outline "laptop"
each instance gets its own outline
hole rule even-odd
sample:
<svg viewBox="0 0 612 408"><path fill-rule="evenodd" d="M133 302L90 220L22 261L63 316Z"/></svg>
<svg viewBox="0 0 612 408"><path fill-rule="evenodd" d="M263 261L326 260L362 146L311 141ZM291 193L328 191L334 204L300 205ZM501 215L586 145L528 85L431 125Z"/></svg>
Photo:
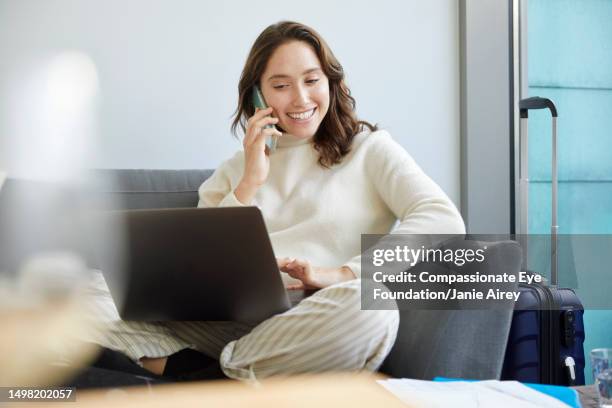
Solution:
<svg viewBox="0 0 612 408"><path fill-rule="evenodd" d="M107 250L107 255L99 263L121 317L125 320L152 321L220 321L260 322L271 316L285 311L305 297L304 291L287 291L284 287L270 240L260 210L256 207L224 207L220 208L195 208L111 211L103 214L101 225L123 231Z"/></svg>

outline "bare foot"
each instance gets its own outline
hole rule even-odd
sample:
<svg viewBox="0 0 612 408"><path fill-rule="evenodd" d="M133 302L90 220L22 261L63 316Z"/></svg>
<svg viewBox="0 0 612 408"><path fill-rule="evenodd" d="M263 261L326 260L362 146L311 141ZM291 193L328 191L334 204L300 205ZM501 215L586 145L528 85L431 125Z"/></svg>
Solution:
<svg viewBox="0 0 612 408"><path fill-rule="evenodd" d="M144 368L153 373L159 375L163 375L164 370L167 362L167 357L157 358L142 357L140 360Z"/></svg>

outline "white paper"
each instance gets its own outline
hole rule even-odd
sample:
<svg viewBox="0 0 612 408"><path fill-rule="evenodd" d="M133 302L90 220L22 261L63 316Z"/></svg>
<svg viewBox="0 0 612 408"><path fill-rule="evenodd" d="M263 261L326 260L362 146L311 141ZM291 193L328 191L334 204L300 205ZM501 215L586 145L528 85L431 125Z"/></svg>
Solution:
<svg viewBox="0 0 612 408"><path fill-rule="evenodd" d="M430 408L455 407L459 408L470 407L505 407L528 408L544 407L551 408L569 408L567 405L556 399L534 390L516 381L497 381L465 382L461 381L443 382L437 382L407 379L389 379L377 381L384 387L405 403L411 406Z"/></svg>
<svg viewBox="0 0 612 408"><path fill-rule="evenodd" d="M491 380L489 381L481 381L477 384L498 390L506 394L514 396L516 398L525 400L534 403L539 406L546 407L569 407L557 399L534 389L526 386L517 381L501 381Z"/></svg>

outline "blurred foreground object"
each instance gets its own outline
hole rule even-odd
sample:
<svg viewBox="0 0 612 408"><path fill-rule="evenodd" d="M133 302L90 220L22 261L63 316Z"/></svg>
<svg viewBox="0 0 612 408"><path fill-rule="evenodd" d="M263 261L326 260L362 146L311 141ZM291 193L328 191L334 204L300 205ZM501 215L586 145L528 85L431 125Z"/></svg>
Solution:
<svg viewBox="0 0 612 408"><path fill-rule="evenodd" d="M92 326L83 312L84 302L83 292L87 268L77 255L66 253L44 253L29 259L18 272L16 279L3 279L0 283L0 323L3 329L0 338L0 386L54 385L69 379L74 366L85 364L88 358L92 358L95 349L82 343L76 335L81 335Z"/></svg>
<svg viewBox="0 0 612 408"><path fill-rule="evenodd" d="M87 316L87 287L93 268L91 263L103 237L97 235L88 215L86 193L89 189L86 168L91 165L95 147L97 107L96 102L99 84L97 70L91 58L77 51L66 51L50 57L46 62L29 68L28 80L23 83L11 83L7 96L9 112L0 112L9 121L7 131L0 133L0 328L0 386L56 385L69 379L71 372L93 357L94 347L81 341L96 328L92 316Z"/></svg>

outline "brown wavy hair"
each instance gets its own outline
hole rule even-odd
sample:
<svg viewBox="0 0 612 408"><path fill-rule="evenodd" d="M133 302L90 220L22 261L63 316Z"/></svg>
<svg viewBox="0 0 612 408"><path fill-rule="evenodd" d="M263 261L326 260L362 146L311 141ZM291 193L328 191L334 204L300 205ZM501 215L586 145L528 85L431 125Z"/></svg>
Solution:
<svg viewBox="0 0 612 408"><path fill-rule="evenodd" d="M238 106L235 112L231 128L236 137L238 125L245 133L247 119L254 114L255 109L251 98L253 87L259 83L268 62L273 53L279 46L292 41L302 41L310 45L314 50L328 79L330 97L329 108L314 137L314 146L320 156L318 161L321 166L328 168L341 162L344 156L349 153L353 137L366 127L371 131L375 131L377 126L358 119L355 112L356 103L346 83L343 68L321 36L313 29L300 23L289 21L281 21L266 28L258 37L251 48L241 75L238 87L239 97Z"/></svg>

